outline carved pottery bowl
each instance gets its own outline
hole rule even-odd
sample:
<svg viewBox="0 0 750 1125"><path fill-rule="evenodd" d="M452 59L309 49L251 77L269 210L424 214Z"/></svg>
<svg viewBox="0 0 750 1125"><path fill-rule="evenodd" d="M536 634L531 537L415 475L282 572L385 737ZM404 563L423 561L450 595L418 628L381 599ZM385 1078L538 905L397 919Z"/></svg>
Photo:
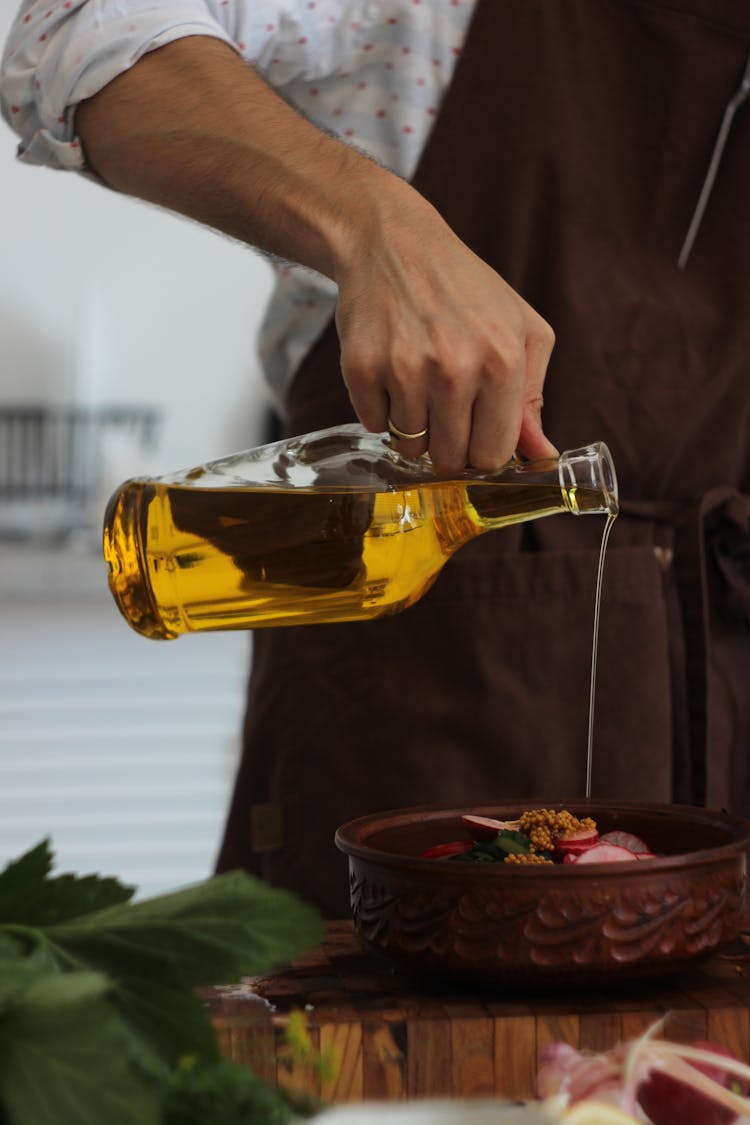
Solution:
<svg viewBox="0 0 750 1125"><path fill-rule="evenodd" d="M470 807L419 807L366 816L343 825L336 834L336 846L348 856L352 912L359 939L366 948L386 957L395 966L413 973L508 986L581 988L670 974L718 950L740 933L745 907L750 821L728 814L684 806L577 800L557 802L517 801ZM439 843L470 838L460 822L462 812L510 820L527 808L568 808L579 817L593 816L601 834L618 829L634 833L647 842L658 858L644 861L577 865L518 865L458 863L449 859L420 859L426 849Z"/></svg>

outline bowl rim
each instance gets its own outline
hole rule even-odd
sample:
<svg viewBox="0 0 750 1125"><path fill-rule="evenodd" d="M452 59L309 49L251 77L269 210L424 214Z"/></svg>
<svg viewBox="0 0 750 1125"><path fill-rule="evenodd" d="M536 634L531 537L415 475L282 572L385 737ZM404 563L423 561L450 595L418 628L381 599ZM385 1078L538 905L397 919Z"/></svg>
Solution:
<svg viewBox="0 0 750 1125"><path fill-rule="evenodd" d="M470 867L472 880L497 880L498 876L516 879L541 878L581 879L606 873L607 877L630 878L637 874L718 863L750 851L750 819L721 810L679 804L609 800L605 798L571 798L557 800L520 798L475 804L461 803L429 804L399 808L368 814L347 821L336 830L334 841L336 847L350 858L403 870L438 871L466 878L468 865L458 865L449 858L426 858L390 852L352 839L352 833L380 827L397 827L423 816L427 819L439 819L451 814L457 817L467 813L487 816L509 806L520 811L531 808L571 808L580 812L629 811L662 816L697 817L702 824L714 824L736 832L736 838L714 847L656 857L643 865L619 862L576 864L477 864Z"/></svg>

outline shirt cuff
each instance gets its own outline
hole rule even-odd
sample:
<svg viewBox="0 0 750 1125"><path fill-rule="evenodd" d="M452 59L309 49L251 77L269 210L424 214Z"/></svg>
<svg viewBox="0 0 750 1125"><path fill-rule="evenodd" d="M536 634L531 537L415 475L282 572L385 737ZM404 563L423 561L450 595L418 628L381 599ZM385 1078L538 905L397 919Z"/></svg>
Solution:
<svg viewBox="0 0 750 1125"><path fill-rule="evenodd" d="M138 44L133 43L131 21L117 21L117 26L110 25L67 46L65 54L75 51L75 58L69 65L66 58L56 60L55 70L46 83L43 66L40 72L40 83L43 93L39 100L39 118L41 125L28 140L22 140L17 151L20 161L31 164L39 164L62 170L85 170L86 166L80 140L74 129L74 109L78 103L95 95L115 78L135 65L145 54L185 37L200 36L215 38L238 50L232 40L216 23L199 21L177 22L165 28L162 18L160 29L146 37L141 33Z"/></svg>

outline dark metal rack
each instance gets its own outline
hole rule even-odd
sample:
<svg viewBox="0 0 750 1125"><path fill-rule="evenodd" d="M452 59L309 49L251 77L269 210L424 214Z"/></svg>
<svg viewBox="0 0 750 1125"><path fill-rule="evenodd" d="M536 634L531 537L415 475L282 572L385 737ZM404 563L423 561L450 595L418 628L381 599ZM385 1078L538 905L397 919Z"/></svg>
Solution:
<svg viewBox="0 0 750 1125"><path fill-rule="evenodd" d="M101 484L103 451L108 437L114 433L129 436L143 450L154 449L161 419L159 409L152 407L110 405L93 407L26 404L0 405L0 504L4 507L22 504L26 507L37 502L57 502L70 513L70 531L81 524L81 515L96 496Z"/></svg>

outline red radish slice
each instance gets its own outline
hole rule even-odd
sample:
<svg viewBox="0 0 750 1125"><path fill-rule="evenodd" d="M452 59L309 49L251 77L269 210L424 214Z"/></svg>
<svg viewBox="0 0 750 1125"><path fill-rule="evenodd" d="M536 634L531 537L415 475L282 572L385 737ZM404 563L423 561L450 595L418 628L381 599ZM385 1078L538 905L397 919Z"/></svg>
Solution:
<svg viewBox="0 0 750 1125"><path fill-rule="evenodd" d="M469 832L475 840L482 840L493 839L497 834L508 826L508 823L495 819L469 814L465 814L461 816L461 823Z"/></svg>
<svg viewBox="0 0 750 1125"><path fill-rule="evenodd" d="M610 844L625 848L634 853L650 853L650 848L642 839L631 833L619 830L615 830L607 833L601 836L601 842Z"/></svg>
<svg viewBox="0 0 750 1125"><path fill-rule="evenodd" d="M590 827L560 836L555 842L554 851L556 857L564 859L568 854L578 855L599 843L598 832Z"/></svg>
<svg viewBox="0 0 750 1125"><path fill-rule="evenodd" d="M423 852L421 858L446 858L455 855L462 854L470 850L474 845L472 841L454 841L433 846Z"/></svg>
<svg viewBox="0 0 750 1125"><path fill-rule="evenodd" d="M578 864L603 863L629 861L634 862L637 858L632 852L623 847L607 843L599 843L581 853L574 861Z"/></svg>

